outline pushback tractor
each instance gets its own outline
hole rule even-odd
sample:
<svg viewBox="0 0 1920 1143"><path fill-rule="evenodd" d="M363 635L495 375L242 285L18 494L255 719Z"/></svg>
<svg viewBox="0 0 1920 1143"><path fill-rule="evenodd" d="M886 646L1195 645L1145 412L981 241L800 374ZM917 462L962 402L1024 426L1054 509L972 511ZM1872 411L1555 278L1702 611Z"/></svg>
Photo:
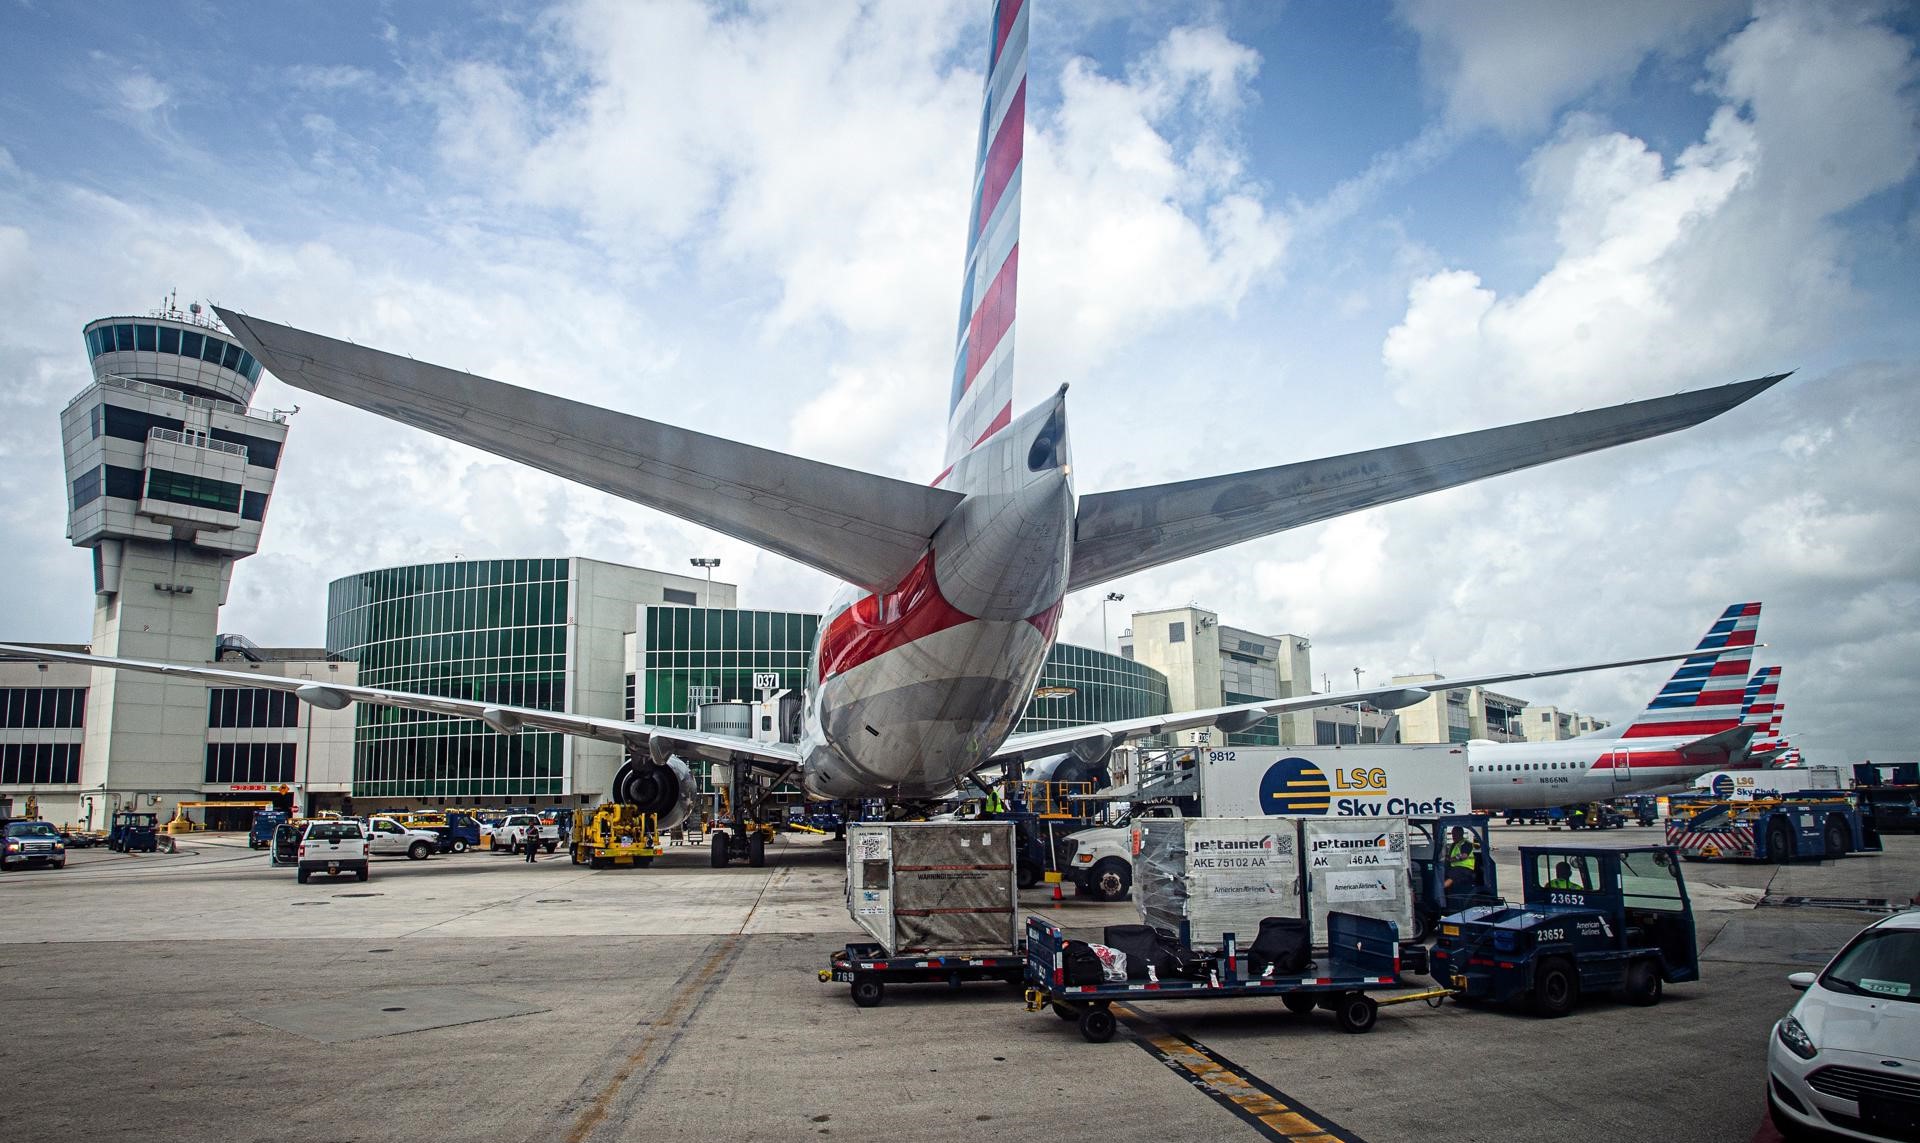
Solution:
<svg viewBox="0 0 1920 1143"><path fill-rule="evenodd" d="M1865 806L1846 793L1739 799L1695 798L1673 801L1667 828L1667 842L1688 860L1753 860L1783 863L1798 859L1836 858L1852 853L1881 851L1882 844L1870 806Z"/></svg>
<svg viewBox="0 0 1920 1143"><path fill-rule="evenodd" d="M1668 846L1619 849L1520 847L1525 903L1475 907L1441 918L1439 939L1431 954L1432 974L1466 1002L1522 1003L1543 1016L1564 1016L1585 996L1614 992L1637 1006L1658 1003L1665 985L1699 979L1693 912L1675 851Z"/></svg>

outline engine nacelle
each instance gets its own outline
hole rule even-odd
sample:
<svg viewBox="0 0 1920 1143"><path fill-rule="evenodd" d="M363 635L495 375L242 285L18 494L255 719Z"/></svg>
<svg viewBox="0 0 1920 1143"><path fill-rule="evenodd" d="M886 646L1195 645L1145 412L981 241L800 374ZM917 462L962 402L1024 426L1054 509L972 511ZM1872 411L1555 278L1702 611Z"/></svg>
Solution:
<svg viewBox="0 0 1920 1143"><path fill-rule="evenodd" d="M654 761L650 756L629 756L614 776L611 794L613 801L636 806L641 812L658 815L658 829L665 831L676 827L692 815L697 792L695 780L688 765L677 757L668 757L664 763Z"/></svg>

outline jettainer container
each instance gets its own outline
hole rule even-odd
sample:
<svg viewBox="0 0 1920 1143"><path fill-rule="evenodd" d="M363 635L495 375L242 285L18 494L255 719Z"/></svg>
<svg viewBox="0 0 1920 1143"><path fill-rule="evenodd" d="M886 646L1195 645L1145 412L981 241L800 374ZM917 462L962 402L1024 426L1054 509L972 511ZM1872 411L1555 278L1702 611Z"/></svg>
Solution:
<svg viewBox="0 0 1920 1143"><path fill-rule="evenodd" d="M1001 821L857 823L847 827L847 902L852 919L892 957L924 953L951 954L1009 952L1017 949L1020 938L1014 823Z"/></svg>
<svg viewBox="0 0 1920 1143"><path fill-rule="evenodd" d="M1316 946L1328 941L1328 913L1336 911L1393 922L1404 937L1412 932L1412 892L1404 818L1341 819L1264 816L1255 818L1144 819L1134 825L1134 898L1144 923L1173 937L1186 925L1188 942L1195 948L1216 948L1226 932L1247 939L1258 933L1263 917L1309 918Z"/></svg>

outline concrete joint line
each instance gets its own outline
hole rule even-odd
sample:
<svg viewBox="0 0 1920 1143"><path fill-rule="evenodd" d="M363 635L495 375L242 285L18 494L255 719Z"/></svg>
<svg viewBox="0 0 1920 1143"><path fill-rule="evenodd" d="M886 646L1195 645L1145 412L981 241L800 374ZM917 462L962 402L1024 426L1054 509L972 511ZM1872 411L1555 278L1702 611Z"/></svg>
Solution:
<svg viewBox="0 0 1920 1143"><path fill-rule="evenodd" d="M690 968L677 983L665 1009L656 1017L635 1023L640 1038L624 1056L609 1077L593 1076L584 1081L568 1104L577 1106L585 1096L585 1104L566 1134L565 1143L581 1143L604 1134L599 1130L613 1117L613 1125L624 1126L648 1078L665 1061L713 989L729 973L741 950L741 938L736 934L720 938L710 955L696 968ZM543 1131L528 1137L528 1143L544 1142L550 1133ZM629 1093L624 1089L637 1075L640 1080Z"/></svg>

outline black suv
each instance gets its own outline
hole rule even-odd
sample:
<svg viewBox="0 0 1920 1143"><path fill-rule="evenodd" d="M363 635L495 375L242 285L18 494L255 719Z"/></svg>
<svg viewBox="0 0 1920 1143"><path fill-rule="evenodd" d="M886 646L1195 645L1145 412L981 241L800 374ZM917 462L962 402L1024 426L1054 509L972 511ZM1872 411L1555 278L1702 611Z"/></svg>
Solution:
<svg viewBox="0 0 1920 1143"><path fill-rule="evenodd" d="M47 822L29 819L0 819L0 869L9 869L23 866L42 865L57 869L64 868L66 861L66 844L57 830Z"/></svg>

